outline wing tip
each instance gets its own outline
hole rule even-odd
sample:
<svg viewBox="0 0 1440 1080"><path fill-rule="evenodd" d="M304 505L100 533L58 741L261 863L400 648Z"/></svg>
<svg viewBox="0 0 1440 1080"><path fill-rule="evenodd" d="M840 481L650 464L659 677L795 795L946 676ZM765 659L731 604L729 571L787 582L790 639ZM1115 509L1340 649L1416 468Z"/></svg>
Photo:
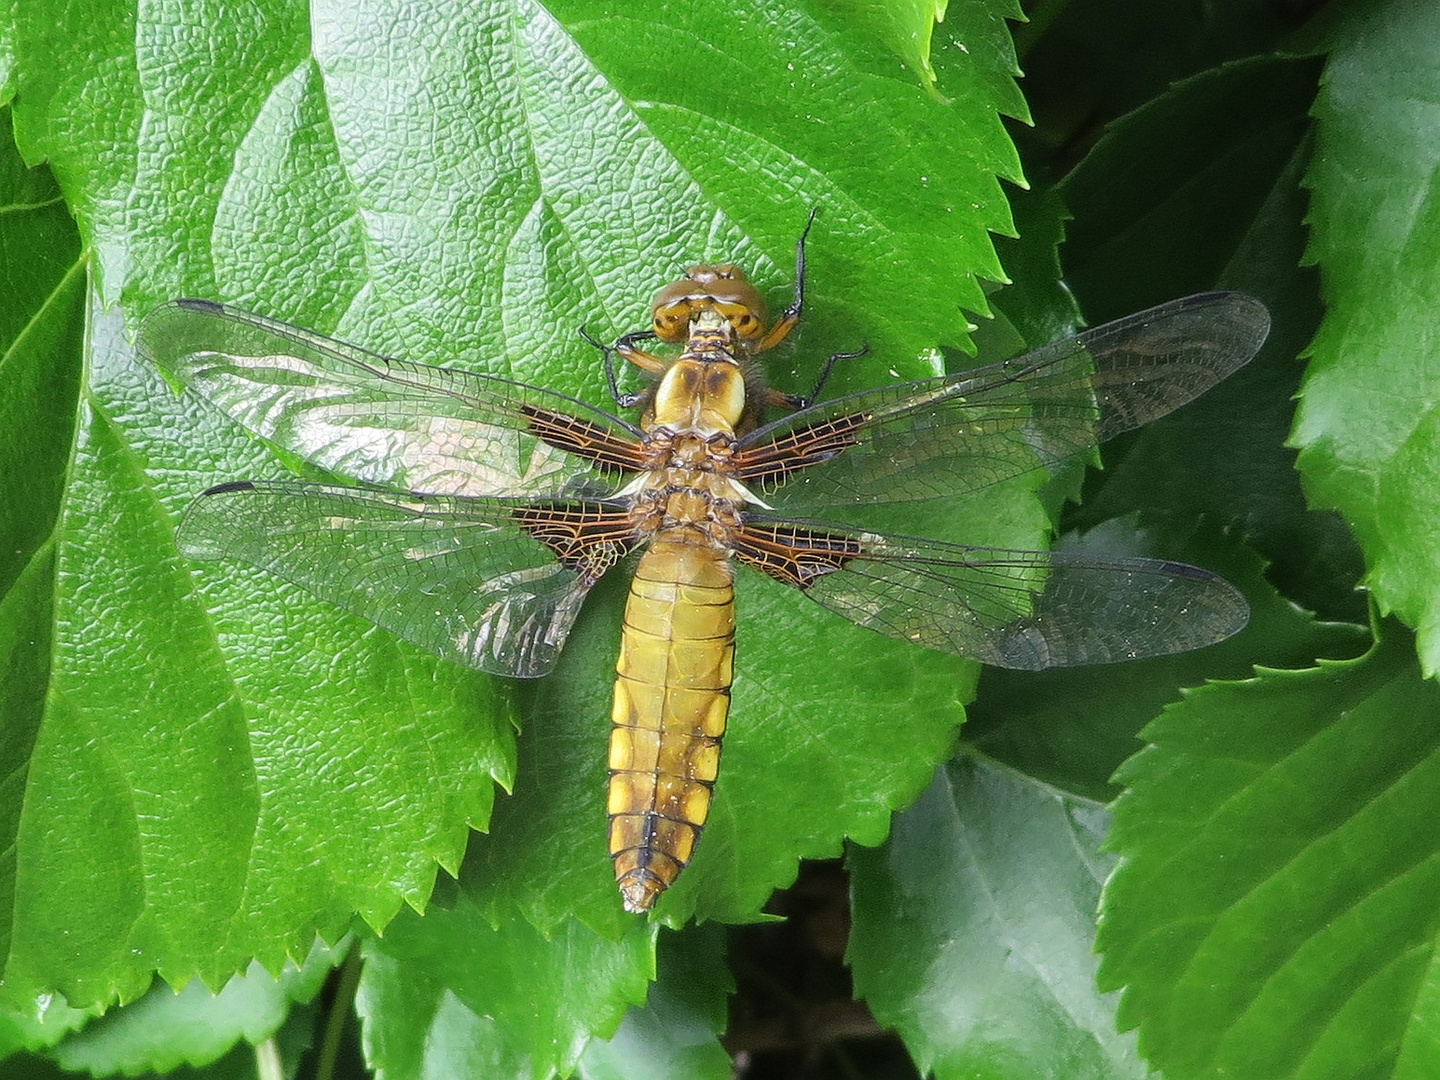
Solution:
<svg viewBox="0 0 1440 1080"><path fill-rule="evenodd" d="M1188 307L1208 307L1217 306L1229 308L1237 317L1234 324L1245 327L1253 346L1243 362L1248 362L1267 340L1272 323L1270 312L1263 302L1249 293L1237 290L1211 290L1183 298L1175 303Z"/></svg>

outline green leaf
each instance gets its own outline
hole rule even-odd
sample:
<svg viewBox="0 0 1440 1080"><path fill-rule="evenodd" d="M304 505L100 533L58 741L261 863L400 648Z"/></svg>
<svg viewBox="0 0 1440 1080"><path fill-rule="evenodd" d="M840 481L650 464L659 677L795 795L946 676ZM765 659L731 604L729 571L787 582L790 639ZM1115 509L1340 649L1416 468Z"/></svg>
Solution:
<svg viewBox="0 0 1440 1080"><path fill-rule="evenodd" d="M1021 177L997 115L1021 115L1002 0L953 4L930 52L946 110L897 64L893 47L833 7L485 3L351 13L269 0L243 8L201 0L188 6L24 6L0 44L22 143L32 161L48 156L88 246L97 294L136 315L178 293L231 300L409 358L513 375L605 404L604 375L576 328L604 336L645 325L647 296L689 262L727 257L751 268L775 308L789 301L795 233L816 205L805 325L771 366L784 389L807 390L824 355L869 342L871 355L841 367L836 392L929 372L932 345L966 346L963 309L984 310L978 278L1001 278L988 233L1011 229L997 177ZM22 270L6 295L66 298L71 311L47 330L69 363L41 362L1 426L0 529L31 530L0 595L0 814L6 981L24 1004L61 985L81 1004L141 994L156 967L177 980L199 970L217 986L257 954L273 967L362 914L376 927L428 898L439 863L462 875L454 912L403 913L367 961L365 1010L372 1063L393 1074L540 1075L569 1061L600 1076L639 1053L672 1075L716 1069L717 961L704 942L690 958L710 976L693 999L661 950L660 984L604 1051L595 1040L644 989L651 929L621 914L604 848L605 729L623 580L598 590L555 677L517 690L432 660L266 576L232 566L190 567L176 556L171 525L192 494L219 480L283 477L286 467L192 398L180 398L119 345L117 324L96 316L92 384L79 391L83 256L24 226L4 252L63 251L64 287ZM843 835L879 842L891 813L928 784L973 688L974 667L867 635L766 581L741 583L740 677L715 814L695 861L656 917L751 919L801 855L837 852ZM1071 253L1088 313L1120 314L1221 277L1263 292L1292 343L1315 312L1293 273L1307 65L1265 60L1182 86L1095 160ZM1072 728L1052 743L970 767L1005 803L949 800L948 823L985 821L986 871L1019 882L1032 856L1053 903L1031 923L1010 922L1017 948L1047 940L1073 973L1085 967L1081 913L1100 873L1084 830L1095 808L1044 788L1042 778L1100 787L1144 710L1125 703L1204 672L1181 663L1174 670L1106 669L1074 703L1120 719L1090 746ZM1182 518L1157 551L1182 556L1198 504L1226 523L1240 516L1263 550L1322 551L1308 523L1287 531L1289 459L1274 452L1288 409L1282 344L1267 375L1172 439L1117 448L1097 513L1110 518L1159 501ZM1205 7L1225 33L1155 41L1190 13L1076 0L1093 49L1036 48L1025 66L1078 101L1112 78L1130 104L1268 34L1269 13L1236 28L1230 3ZM1124 1040L1105 1035L1105 1002L1067 980L1063 993L995 981L992 995L1046 1024L1032 1061L1074 1046L1092 1068L1129 1069ZM1053 258L1063 212L1048 193L1031 207L1005 310L1037 344L1071 318ZM1024 485L929 516L884 518L890 529L1028 547L1042 541L1047 517ZM938 1062L957 1045L902 980L952 956L898 940L905 966L877 975L874 998ZM1226 664L1285 649L1291 663L1329 642L1262 591L1256 626L1278 628L1275 640L1244 639ZM1338 560L1292 559L1291 595L1349 588ZM897 939L872 881L856 956ZM1240 573L1254 598L1256 563L1207 537L1197 561ZM0 310L17 341L46 327L17 303ZM935 879L934 926L956 916L954 879ZM1239 473L1211 456L1228 451L1259 480L1226 488ZM948 966L953 984L1014 973ZM968 1051L1012 1018L988 1012ZM1112 236L1128 264L1100 273ZM1055 1011L1078 1001L1085 1022Z"/></svg>
<svg viewBox="0 0 1440 1080"><path fill-rule="evenodd" d="M29 1055L21 1054L6 1060L5 1065L7 1078L12 1077L16 1080L71 1080L73 1074L66 1073L53 1063L47 1060Z"/></svg>
<svg viewBox="0 0 1440 1080"><path fill-rule="evenodd" d="M654 975L655 926L631 919L621 939L605 941L573 920L547 938L518 916L492 923L463 897L448 911L434 906L423 919L409 912L394 921L384 938L366 943L366 964L356 1001L363 1022L367 1061L388 1077L514 1075L550 1076L552 1070L573 1071L590 1035L613 1036L627 1004L643 1001L647 983Z"/></svg>
<svg viewBox="0 0 1440 1080"><path fill-rule="evenodd" d="M84 267L76 231L48 169L27 169L11 139L10 109L0 109L0 262L0 283L6 296L0 310L0 504L11 509L0 517L0 595L7 591L49 539L60 502L74 429L74 404L81 373Z"/></svg>
<svg viewBox="0 0 1440 1080"><path fill-rule="evenodd" d="M56 1048L55 1059L67 1070L87 1072L95 1076L168 1072L180 1065L204 1066L218 1060L240 1041L256 1044L273 1036L285 1020L291 1003L311 1001L334 965L344 959L345 946L333 951L318 943L300 967L288 963L277 979L254 963L245 974L233 977L218 994L212 994L196 980L178 992L158 983L141 999L99 1018Z"/></svg>
<svg viewBox="0 0 1440 1080"><path fill-rule="evenodd" d="M1440 59L1427 43L1440 28L1440 11L1425 3L1399 2L1348 7L1334 21L1328 41L1333 48L1316 106L1316 151L1305 181L1312 192L1310 258L1320 267L1327 312L1312 346L1293 442L1302 449L1300 466L1313 501L1340 510L1367 554L1367 581L1382 611L1394 611L1416 630L1422 667L1428 675L1440 668L1440 618L1434 584L1440 565L1435 522L1440 519L1435 480L1440 454L1440 433L1433 404L1439 386L1427 343L1436 335L1437 286L1440 282L1440 217L1429 198L1434 172L1434 149L1423 104L1440 93Z"/></svg>
<svg viewBox="0 0 1440 1080"><path fill-rule="evenodd" d="M31 155L48 155L95 251L99 293L141 310L174 293L221 296L419 359L511 374L603 402L603 377L577 326L603 336L644 323L646 295L687 263L706 256L742 259L779 301L788 294L794 238L812 205L823 210L812 240L807 346L778 381L805 386L823 354L869 339L872 358L845 366L839 381L867 385L926 370L925 349L966 338L960 306L984 307L976 275L1000 276L986 231L1010 227L996 177L1019 171L995 113L1015 100L993 77L1013 62L994 32L972 55L986 73L948 110L893 70L879 44L804 12L738 7L723 20L664 6L494 4L351 23L276 2L250 16L213 4L182 31L176 11L22 14L16 37L20 138ZM265 576L228 565L194 571L175 555L172 521L194 493L219 480L281 475L275 460L129 356L108 316L94 323L92 371L54 549L53 639L16 858L25 893L15 910L8 977L20 988L63 988L77 1005L140 994L154 968L176 982L197 971L216 986L255 955L271 966L347 929L352 911L383 927L403 901L423 905L438 865L456 868L469 825L486 825L495 782L520 786L467 876L480 894L509 894L540 926L557 927L574 914L612 935L621 925L603 847L603 744L616 609L588 613L568 667L539 691L518 776L512 764L510 689L427 658ZM974 669L921 656L886 664L901 652L761 585L749 609L725 795L690 888L668 917L680 920L718 878L729 883L700 905L705 912L748 919L801 853L836 852L846 830L874 841L941 755ZM836 682L787 657L818 620L863 663ZM812 774L825 798L777 816L795 768L828 743L835 714L854 728ZM1022 489L996 503L994 541L1033 546L1042 524ZM896 692L875 723L865 681L881 670ZM858 734L893 730L878 770ZM913 737L902 724L921 708L929 729Z"/></svg>
<svg viewBox="0 0 1440 1080"><path fill-rule="evenodd" d="M198 972L216 986L255 956L273 967L307 951L316 930L334 940L357 910L381 924L405 897L421 904L430 891L437 862L458 866L470 821L485 821L494 778L509 778L509 721L478 677L440 671L441 665L326 612L289 607L273 587L250 588L252 603L225 599L225 580L214 615L205 612L173 545L173 512L203 480L176 460L172 432L179 406L154 371L137 364L110 317L94 324L90 394L80 427L74 471L59 525L53 599L55 635L46 708L30 767L16 859L20 881L7 981L14 987L63 990L74 1005L132 997L147 985L152 967L177 984ZM146 470L171 481L163 497ZM278 643L277 626L294 634Z"/></svg>
<svg viewBox="0 0 1440 1080"><path fill-rule="evenodd" d="M992 762L961 756L937 772L934 783L914 806L897 817L890 841L880 850L850 849L855 925L847 957L854 970L856 990L864 994L880 1023L897 1028L921 1070L939 1078L1017 1078L1051 1075L1077 1080L1145 1076L1131 1038L1114 1034L1114 1000L1096 993L1092 947L1094 910L1111 860L1098 853L1107 818L1100 806L1063 795Z"/></svg>
<svg viewBox="0 0 1440 1080"><path fill-rule="evenodd" d="M835 11L842 12L854 23L868 27L897 56L901 59L932 93L936 92L936 76L930 60L931 40L936 23L944 19L948 0L907 0L903 3L878 3L873 0L836 0L830 5Z"/></svg>
<svg viewBox="0 0 1440 1080"><path fill-rule="evenodd" d="M629 330L648 293L688 260L725 253L783 282L791 243L810 205L824 206L833 238L858 214L870 224L863 248L816 240L816 306L889 314L863 323L872 345L902 356L941 340L964 341L956 302L984 309L970 274L1000 275L985 232L1010 225L996 177L1019 169L997 121L994 80L978 83L954 111L941 109L909 83L890 77L879 47L798 11L736 6L720 21L702 10L631 4L622 16L585 2L537 6L494 0L408 27L379 16L362 31L318 13L308 30L303 9L277 4L259 27L218 5L202 22L204 32L177 37L163 21L128 28L86 18L69 27L38 18L21 33L31 63L23 127L30 150L66 164L66 177L94 181L69 198L125 181L151 194L144 220L128 221L122 205L84 203L80 220L101 242L118 228L129 245L123 281L108 272L109 247L99 243L105 296L121 290L140 308L181 291L250 303L411 356L458 357L532 378L565 371L568 385L601 390L595 363L573 332L581 319ZM121 79L94 85L106 99L82 109L70 68L89 73L127 35L138 40L136 87ZM128 176L121 155L100 160L104 179L77 169L114 132L127 133L141 152ZM1009 47L992 34L971 64L1003 69ZM426 33L449 27L442 60ZM852 342L859 322L845 319L834 336ZM895 316L898 294L921 306ZM988 125L962 122L965 111L991 117ZM884 200L904 184L907 203Z"/></svg>
<svg viewBox="0 0 1440 1080"><path fill-rule="evenodd" d="M9 4L0 16L0 103L8 105L14 94L13 75L15 40L15 24L17 4Z"/></svg>
<svg viewBox="0 0 1440 1080"><path fill-rule="evenodd" d="M101 1009L81 1010L71 1009L59 995L50 994L27 1000L7 989L0 991L0 1060L8 1060L20 1049L39 1051L54 1045L74 1031L81 1028L95 1016L100 1015Z"/></svg>
<svg viewBox="0 0 1440 1080"><path fill-rule="evenodd" d="M1037 190L1015 192L1011 199L1019 234L1017 239L997 239L997 248L1006 271L1015 284L994 293L990 301L1001 317L1012 323L1023 341L1035 347L1077 332L1082 326L1081 315L1068 286L1063 282L1059 254L1070 212L1054 187L1048 186Z"/></svg>
<svg viewBox="0 0 1440 1080"><path fill-rule="evenodd" d="M1024 88L1038 129L1024 141L1055 148L1063 159L1089 144L1105 124L1163 94L1172 84L1233 60L1273 52L1304 12L1237 0L1217 0L1204 4L1134 4L1126 0L1069 0L1065 3L1028 4L1029 23L1016 28L1016 41L1025 71ZM1171 150L1185 153L1183 132ZM1248 103L1263 111L1265 102Z"/></svg>
<svg viewBox="0 0 1440 1080"><path fill-rule="evenodd" d="M1161 300L1214 286L1238 260L1246 236L1284 180L1286 167L1305 134L1308 108L1315 91L1315 62L1264 58L1230 64L1181 83L1115 124L1059 188L1074 215L1062 253L1067 276L1082 299L1092 297L1086 309L1092 320L1107 320Z"/></svg>
<svg viewBox="0 0 1440 1080"><path fill-rule="evenodd" d="M43 721L49 668L53 613L51 592L55 555L51 537L63 498L65 470L71 450L83 344L84 279L78 238L48 169L26 169L11 139L10 110L0 109L0 274L0 460L0 672L0 849L0 911L11 912L25 900L18 893L18 853L30 764ZM0 957L12 948L12 922L0 919Z"/></svg>
<svg viewBox="0 0 1440 1080"><path fill-rule="evenodd" d="M735 988L725 964L725 935L716 924L660 936L656 976L644 1006L632 1008L611 1038L590 1040L576 1073L587 1080L662 1080L673 1076L698 1080L726 1080L733 1075L732 1062L718 1041L727 1024L727 997Z"/></svg>
<svg viewBox="0 0 1440 1080"><path fill-rule="evenodd" d="M1145 1075L1129 1041L1113 1035L1115 1002L1095 995L1090 952L1095 905L1110 862L1094 850L1108 819L1090 799L1112 798L1109 775L1135 749L1137 732L1186 686L1211 676L1247 674L1255 657L1271 663L1306 663L1318 650L1357 651L1369 637L1358 627L1318 624L1273 593L1251 552L1205 528L1188 532L1171 522L1118 519L1060 545L1067 549L1188 559L1221 573L1244 590L1252 604L1251 623L1240 635L1207 650L1134 663L1023 674L987 669L963 734L965 747L916 806L898 816L891 839L875 853L851 849L856 924L851 950L857 981L881 1021L898 1027L920 1066L935 1068L937 1075L1026 1076L1046 1073L1095 1077Z"/></svg>
<svg viewBox="0 0 1440 1080"><path fill-rule="evenodd" d="M1020 4L1009 0L967 0L954 4L948 2L934 6L943 12L933 32L934 43L929 57L937 75L937 92L957 106L966 101L982 101L1003 115L1026 123L1029 119L1029 106L1015 78L1020 75L1010 24L1025 17ZM998 174L1017 185L1025 183L1018 170L1000 168ZM984 112L973 114L973 124L989 120ZM983 142L983 128L976 127L974 138Z"/></svg>
<svg viewBox="0 0 1440 1080"><path fill-rule="evenodd" d="M473 1011L437 977L411 962L371 953L367 959L357 1006L364 1025L363 1043L366 1063L393 1080L410 1080L430 1075L518 1077L545 1075L510 1038L502 1020Z"/></svg>
<svg viewBox="0 0 1440 1080"><path fill-rule="evenodd" d="M1023 18L1020 5L1004 0L972 0L951 6L947 0L910 0L883 2L872 0L825 0L824 6L837 13L843 13L851 24L869 30L903 61L937 99L949 103L956 94L963 100L980 99L997 102L996 108L1003 114L1022 119L1028 115L1014 79L1019 75L1007 21Z"/></svg>
<svg viewBox="0 0 1440 1080"><path fill-rule="evenodd" d="M1429 962L1439 928L1433 820L1440 811L1440 750L1434 718L1440 708L1440 688L1420 677L1407 635L1394 629L1364 658L1292 672L1262 670L1255 679L1195 690L1143 732L1152 745L1126 765L1119 778L1131 789L1116 802L1109 847L1123 858L1104 895L1100 938L1102 987L1123 987L1121 1025L1140 1028L1141 1049L1168 1077L1421 1077L1434 1072Z"/></svg>

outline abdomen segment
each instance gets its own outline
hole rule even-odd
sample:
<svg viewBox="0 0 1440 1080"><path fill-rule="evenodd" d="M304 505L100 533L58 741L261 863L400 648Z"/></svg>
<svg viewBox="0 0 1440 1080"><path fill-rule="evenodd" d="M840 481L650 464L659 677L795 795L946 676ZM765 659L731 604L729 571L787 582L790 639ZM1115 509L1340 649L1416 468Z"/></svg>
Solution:
<svg viewBox="0 0 1440 1080"><path fill-rule="evenodd" d="M701 542L662 534L656 537L641 559L630 588L617 667L609 757L610 852L627 911L647 911L691 858L709 810L728 713L734 649L734 605L732 569L724 553Z"/></svg>

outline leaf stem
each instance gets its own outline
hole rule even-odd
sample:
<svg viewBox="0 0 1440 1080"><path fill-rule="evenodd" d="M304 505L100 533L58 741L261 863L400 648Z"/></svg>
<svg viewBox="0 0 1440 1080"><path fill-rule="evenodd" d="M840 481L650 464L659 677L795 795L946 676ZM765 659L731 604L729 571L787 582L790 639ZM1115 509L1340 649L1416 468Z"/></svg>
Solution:
<svg viewBox="0 0 1440 1080"><path fill-rule="evenodd" d="M284 1070L278 1045L273 1035L254 1046L257 1080L285 1080Z"/></svg>
<svg viewBox="0 0 1440 1080"><path fill-rule="evenodd" d="M340 972L340 976L328 1009L318 1055L315 1080L332 1080L339 1052L340 1042L346 1022L353 1012L353 1006L361 971L361 951L357 941L352 945Z"/></svg>

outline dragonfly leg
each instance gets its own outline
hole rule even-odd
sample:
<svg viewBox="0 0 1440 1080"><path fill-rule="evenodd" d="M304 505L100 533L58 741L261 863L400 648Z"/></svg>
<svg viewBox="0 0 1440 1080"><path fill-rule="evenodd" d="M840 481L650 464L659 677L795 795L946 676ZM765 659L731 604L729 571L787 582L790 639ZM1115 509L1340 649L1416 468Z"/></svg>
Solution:
<svg viewBox="0 0 1440 1080"><path fill-rule="evenodd" d="M648 390L635 393L622 393L619 389L614 359L617 354L644 370L653 374L661 374L666 366L663 360L635 347L634 341L652 339L657 335L649 331L639 331L622 336L612 345L607 345L593 338L583 326L579 332L583 339L602 353L608 389L614 401L620 408L633 408L647 397Z"/></svg>
<svg viewBox="0 0 1440 1080"><path fill-rule="evenodd" d="M798 322L804 303L804 287L806 271L805 244L819 208L812 207L806 225L797 241L796 250L795 294L792 303L786 307L774 324L753 348L752 353L764 352L776 346L788 336Z"/></svg>
<svg viewBox="0 0 1440 1080"><path fill-rule="evenodd" d="M656 340L658 336L653 330L629 332L616 340L613 350L624 359L649 374L660 375L668 368L670 361L637 347L636 343L640 341Z"/></svg>
<svg viewBox="0 0 1440 1080"><path fill-rule="evenodd" d="M858 358L868 354L868 344L855 351L831 354L827 359L812 390L807 395L795 395L767 388L767 404L773 407L795 410L807 408L814 404L827 382L837 362L842 360Z"/></svg>

